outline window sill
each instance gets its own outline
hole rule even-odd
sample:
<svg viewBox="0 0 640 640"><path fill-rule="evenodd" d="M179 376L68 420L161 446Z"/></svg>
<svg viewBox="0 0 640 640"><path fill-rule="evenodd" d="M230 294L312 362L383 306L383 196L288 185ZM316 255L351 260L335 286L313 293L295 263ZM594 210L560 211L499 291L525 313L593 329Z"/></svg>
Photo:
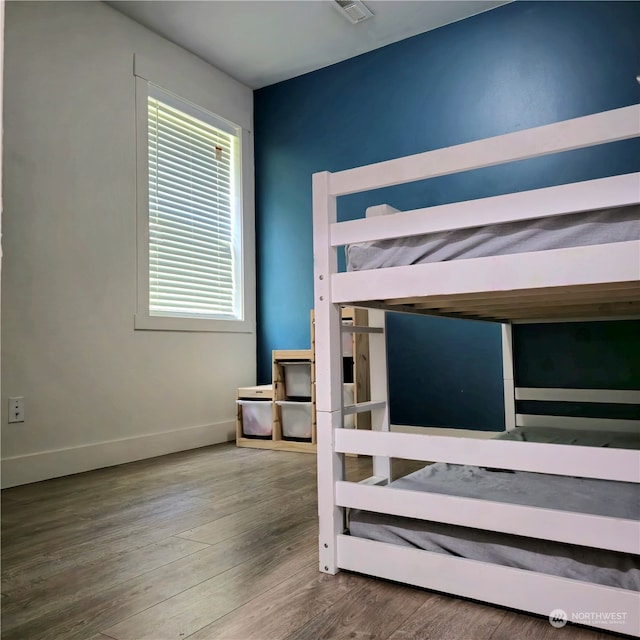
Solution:
<svg viewBox="0 0 640 640"><path fill-rule="evenodd" d="M177 318L136 314L134 317L134 330L176 331L201 332L255 333L255 323L247 320L242 321L238 320L222 320L191 318Z"/></svg>

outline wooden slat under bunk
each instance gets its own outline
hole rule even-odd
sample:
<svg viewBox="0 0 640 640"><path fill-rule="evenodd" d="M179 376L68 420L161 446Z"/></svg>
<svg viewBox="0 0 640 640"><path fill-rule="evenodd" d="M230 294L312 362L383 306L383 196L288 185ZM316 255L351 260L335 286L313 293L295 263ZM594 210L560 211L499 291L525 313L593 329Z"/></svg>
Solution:
<svg viewBox="0 0 640 640"><path fill-rule="evenodd" d="M640 282L620 283L545 288L537 290L525 290L499 291L390 299L369 305L394 310L443 316L496 321L526 319L564 319L582 317L628 317L640 315Z"/></svg>
<svg viewBox="0 0 640 640"><path fill-rule="evenodd" d="M633 317L640 313L640 240L613 243L393 267L333 274L331 278L331 296L334 303L444 316L497 321L520 320Z"/></svg>

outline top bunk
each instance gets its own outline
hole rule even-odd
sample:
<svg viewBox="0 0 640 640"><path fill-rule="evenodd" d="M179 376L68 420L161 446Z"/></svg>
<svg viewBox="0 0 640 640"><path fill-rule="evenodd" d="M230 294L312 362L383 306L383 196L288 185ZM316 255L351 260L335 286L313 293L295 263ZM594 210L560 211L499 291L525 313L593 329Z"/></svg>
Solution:
<svg viewBox="0 0 640 640"><path fill-rule="evenodd" d="M337 223L336 200L340 196L633 138L640 136L640 104L628 107L334 173L314 174L314 249L318 295L331 303L446 316L498 321L526 321L637 317L640 313L640 172L455 203L399 212L386 206L374 207L367 218ZM348 272L338 273L337 249L347 247Z"/></svg>

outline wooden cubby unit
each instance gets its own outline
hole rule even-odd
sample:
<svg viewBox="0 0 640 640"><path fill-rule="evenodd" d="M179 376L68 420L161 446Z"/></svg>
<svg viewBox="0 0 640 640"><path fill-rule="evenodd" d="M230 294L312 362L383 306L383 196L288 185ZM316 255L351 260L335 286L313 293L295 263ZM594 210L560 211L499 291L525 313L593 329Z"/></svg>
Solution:
<svg viewBox="0 0 640 640"><path fill-rule="evenodd" d="M272 355L272 384L238 388L237 399L253 399L268 398L272 406L272 433L270 438L245 437L242 428L242 406L237 404L236 441L237 446L290 451L316 453L315 370L315 333L314 314L311 310L311 349L301 350L273 350ZM302 441L283 438L280 407L275 403L279 400L287 400L284 376L284 364L293 362L309 362L311 374L311 412L312 426L311 439ZM369 336L365 333L346 334L352 338L352 364L348 365L353 378L355 403L370 401L369 360ZM368 310L347 307L342 310L342 322L362 326L368 326ZM353 415L355 429L370 429L371 421L369 412Z"/></svg>
<svg viewBox="0 0 640 640"><path fill-rule="evenodd" d="M274 419L274 442L278 443L277 449L315 453L316 449L315 391L315 370L314 353L312 349L306 350L273 350L272 355L273 372L272 376L274 393L273 415ZM309 363L311 376L311 394L310 398L312 427L311 437L309 441L301 441L284 439L282 432L281 411L275 401L288 399L286 394L283 364L292 362Z"/></svg>

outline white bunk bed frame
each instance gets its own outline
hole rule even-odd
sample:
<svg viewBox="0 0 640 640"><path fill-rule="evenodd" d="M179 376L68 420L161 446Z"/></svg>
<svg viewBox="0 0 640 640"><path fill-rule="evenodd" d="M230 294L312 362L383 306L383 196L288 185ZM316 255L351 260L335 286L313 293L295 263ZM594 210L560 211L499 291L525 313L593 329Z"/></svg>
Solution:
<svg viewBox="0 0 640 640"><path fill-rule="evenodd" d="M314 270L316 333L316 397L318 450L319 570L332 574L344 569L547 616L556 609L565 611L569 621L640 637L640 597L637 592L346 536L346 508L355 508L640 555L640 524L636 521L451 496L384 488L390 478L390 458L472 465L638 483L640 479L640 451L391 432L389 421L384 309L498 321L503 323L505 405L507 428L522 424L545 424L545 417L515 416L515 398L639 403L638 392L514 389L510 322L637 317L640 312L640 242L634 241L351 272L338 273L337 248L347 244L640 203L640 177L637 173L338 223L335 204L338 196L640 136L640 104L532 129L334 173L324 172L313 175ZM371 402L342 407L341 334L345 330L370 334ZM373 477L361 483L345 482L344 454L373 455ZM339 307L347 305L371 308L369 327L341 327ZM343 415L371 411L372 431L343 429ZM589 427L589 419L567 418L567 426ZM619 427L637 429L637 421L619 421Z"/></svg>

